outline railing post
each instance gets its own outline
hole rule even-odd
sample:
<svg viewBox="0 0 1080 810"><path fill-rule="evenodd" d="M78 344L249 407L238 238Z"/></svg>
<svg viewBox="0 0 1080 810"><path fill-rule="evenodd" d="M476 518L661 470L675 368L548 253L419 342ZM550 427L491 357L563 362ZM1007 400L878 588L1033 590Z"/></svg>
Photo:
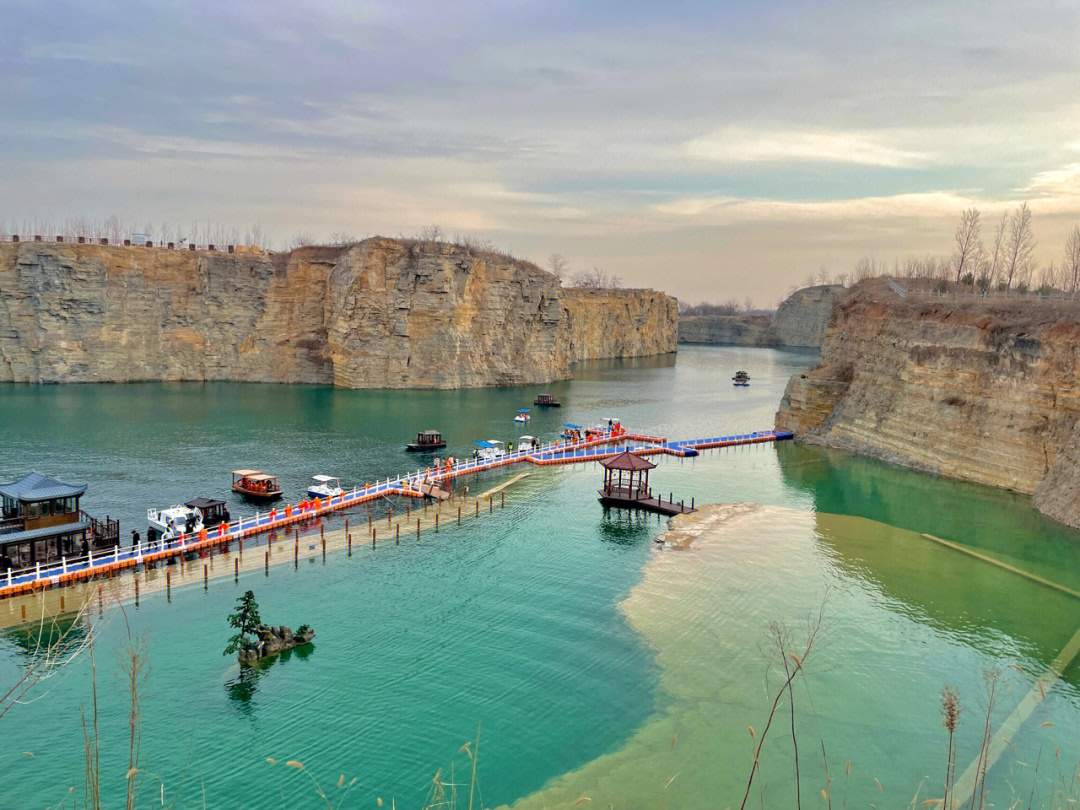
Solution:
<svg viewBox="0 0 1080 810"><path fill-rule="evenodd" d="M62 556L62 573L66 575L67 571L66 556Z"/></svg>

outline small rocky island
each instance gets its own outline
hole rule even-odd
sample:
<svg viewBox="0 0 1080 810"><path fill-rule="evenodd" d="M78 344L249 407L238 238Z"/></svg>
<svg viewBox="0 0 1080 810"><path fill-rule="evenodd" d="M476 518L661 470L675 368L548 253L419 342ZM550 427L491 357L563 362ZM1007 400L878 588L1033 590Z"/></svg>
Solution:
<svg viewBox="0 0 1080 810"><path fill-rule="evenodd" d="M310 644L315 635L314 630L306 624L302 624L295 632L283 625L274 627L268 626L262 623L254 593L248 590L237 601L237 605L227 623L237 631L229 638L224 652L225 656L236 652L240 664L249 666L258 664L262 660L293 648Z"/></svg>

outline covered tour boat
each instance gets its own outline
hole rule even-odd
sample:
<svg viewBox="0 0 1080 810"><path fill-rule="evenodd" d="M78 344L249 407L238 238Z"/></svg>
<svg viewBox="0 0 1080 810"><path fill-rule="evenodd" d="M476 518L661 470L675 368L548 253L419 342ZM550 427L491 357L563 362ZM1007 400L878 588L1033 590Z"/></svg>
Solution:
<svg viewBox="0 0 1080 810"><path fill-rule="evenodd" d="M258 500L271 500L281 497L282 492L276 476L265 474L256 470L235 470L232 474L232 489L249 499Z"/></svg>
<svg viewBox="0 0 1080 810"><path fill-rule="evenodd" d="M745 387L750 385L750 380L748 372L739 369L732 378L734 386Z"/></svg>
<svg viewBox="0 0 1080 810"><path fill-rule="evenodd" d="M523 423L529 421L530 418L529 409L525 408L521 408L523 409L518 409L514 418L514 421Z"/></svg>
<svg viewBox="0 0 1080 810"><path fill-rule="evenodd" d="M561 402L551 394L545 393L537 394L537 396L533 404L539 407L561 407Z"/></svg>
<svg viewBox="0 0 1080 810"><path fill-rule="evenodd" d="M149 525L147 536L148 540L152 542L159 538L167 542L176 539L182 535L189 536L199 533L204 528L204 524L201 513L198 509L185 505L178 504L165 509L149 509L146 514Z"/></svg>
<svg viewBox="0 0 1080 810"><path fill-rule="evenodd" d="M562 436L565 441L576 441L582 438L583 427L581 425L573 423L564 423L562 426Z"/></svg>
<svg viewBox="0 0 1080 810"><path fill-rule="evenodd" d="M339 478L325 475L313 475L312 481L307 490L308 495L314 498L329 498L338 496L344 493Z"/></svg>
<svg viewBox="0 0 1080 810"><path fill-rule="evenodd" d="M406 450L413 452L417 452L440 449L446 447L446 443L439 431L433 430L425 430L417 433L416 441L406 445Z"/></svg>
<svg viewBox="0 0 1080 810"><path fill-rule="evenodd" d="M230 516L224 500L199 497L185 503L186 506L199 512L204 526L209 528L230 520Z"/></svg>

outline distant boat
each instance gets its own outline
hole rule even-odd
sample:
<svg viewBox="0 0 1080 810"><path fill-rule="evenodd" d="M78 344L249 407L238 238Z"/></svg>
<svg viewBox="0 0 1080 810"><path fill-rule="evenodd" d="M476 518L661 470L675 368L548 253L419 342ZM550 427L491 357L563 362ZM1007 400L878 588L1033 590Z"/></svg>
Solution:
<svg viewBox="0 0 1080 810"><path fill-rule="evenodd" d="M748 387L750 383L749 375L744 369L736 372L732 379L735 386L744 387Z"/></svg>
<svg viewBox="0 0 1080 810"><path fill-rule="evenodd" d="M232 474L232 489L250 499L257 500L272 500L282 496L282 492L276 476L265 474L255 470L235 470Z"/></svg>
<svg viewBox="0 0 1080 810"><path fill-rule="evenodd" d="M425 430L417 433L416 441L406 445L406 450L413 452L419 452L444 448L446 447L446 443L439 431L433 430Z"/></svg>
<svg viewBox="0 0 1080 810"><path fill-rule="evenodd" d="M572 441L577 440L581 438L581 433L583 429L582 425L571 423L564 423L562 426L563 430L562 435L565 440Z"/></svg>
<svg viewBox="0 0 1080 810"><path fill-rule="evenodd" d="M309 496L315 498L331 498L343 494L341 483L339 478L325 475L314 475L307 491Z"/></svg>
<svg viewBox="0 0 1080 810"><path fill-rule="evenodd" d="M527 422L531 418L529 414L529 409L523 409L517 409L517 414L514 418L514 421L519 422Z"/></svg>
<svg viewBox="0 0 1080 810"><path fill-rule="evenodd" d="M553 395L546 393L542 393L537 395L534 405L541 407L561 407L561 403Z"/></svg>

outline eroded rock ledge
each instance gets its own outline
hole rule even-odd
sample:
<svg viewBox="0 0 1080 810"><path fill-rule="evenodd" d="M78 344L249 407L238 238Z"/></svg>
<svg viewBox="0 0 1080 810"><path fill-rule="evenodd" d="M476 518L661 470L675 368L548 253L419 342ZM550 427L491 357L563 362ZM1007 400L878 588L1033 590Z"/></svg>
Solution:
<svg viewBox="0 0 1080 810"><path fill-rule="evenodd" d="M790 379L776 419L777 428L793 431L801 441L846 449L915 468L1031 494L1036 507L1057 520L1080 527L1080 308L1075 304L982 300L961 302L898 297L880 278L858 284L833 312L818 367Z"/></svg>
<svg viewBox="0 0 1080 810"><path fill-rule="evenodd" d="M347 247L304 247L288 253L183 251L154 248L29 242L0 244L0 382L85 382L155 380L217 380L320 383L359 388L443 388L540 383L569 377L571 363L586 358L651 355L676 351L677 333L676 301L653 290L594 291L563 289L556 278L527 262L447 244L375 237Z"/></svg>

